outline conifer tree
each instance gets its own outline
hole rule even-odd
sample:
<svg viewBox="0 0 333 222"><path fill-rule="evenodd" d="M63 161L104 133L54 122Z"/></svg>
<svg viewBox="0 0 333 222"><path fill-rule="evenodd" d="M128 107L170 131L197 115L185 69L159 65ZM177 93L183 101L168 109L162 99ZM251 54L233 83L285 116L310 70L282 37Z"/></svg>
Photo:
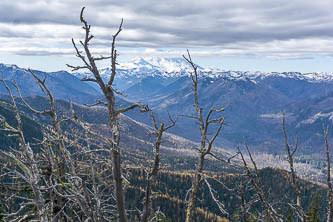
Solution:
<svg viewBox="0 0 333 222"><path fill-rule="evenodd" d="M319 197L317 193L316 193L313 200L310 205L308 210L308 214L309 222L320 222L319 211L320 208L319 203Z"/></svg>
<svg viewBox="0 0 333 222"><path fill-rule="evenodd" d="M4 222L4 212L3 203L0 202L0 222Z"/></svg>
<svg viewBox="0 0 333 222"><path fill-rule="evenodd" d="M287 222L293 222L293 214L291 209L289 209L289 212L287 218Z"/></svg>

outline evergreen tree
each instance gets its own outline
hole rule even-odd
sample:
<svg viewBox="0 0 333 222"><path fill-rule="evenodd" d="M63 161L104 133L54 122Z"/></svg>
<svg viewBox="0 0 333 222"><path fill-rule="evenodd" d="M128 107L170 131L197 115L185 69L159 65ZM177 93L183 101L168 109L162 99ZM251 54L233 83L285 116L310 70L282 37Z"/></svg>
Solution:
<svg viewBox="0 0 333 222"><path fill-rule="evenodd" d="M240 213L238 209L237 212L236 210L232 216L231 221L236 222L240 221Z"/></svg>
<svg viewBox="0 0 333 222"><path fill-rule="evenodd" d="M248 219L248 222L256 222L257 221L255 216L251 214Z"/></svg>
<svg viewBox="0 0 333 222"><path fill-rule="evenodd" d="M0 201L0 222L4 222L4 212L3 205Z"/></svg>
<svg viewBox="0 0 333 222"><path fill-rule="evenodd" d="M289 209L289 212L287 218L287 222L293 222L293 213L291 209Z"/></svg>
<svg viewBox="0 0 333 222"><path fill-rule="evenodd" d="M156 220L157 221L164 222L171 222L171 219L167 218L162 214L158 213L158 215L152 215L149 219L149 221L155 221L155 220L152 219L155 217L157 217Z"/></svg>
<svg viewBox="0 0 333 222"><path fill-rule="evenodd" d="M307 214L309 218L309 222L320 222L319 211L320 208L319 203L319 197L317 193L316 193L313 200L310 205L308 211L308 213Z"/></svg>

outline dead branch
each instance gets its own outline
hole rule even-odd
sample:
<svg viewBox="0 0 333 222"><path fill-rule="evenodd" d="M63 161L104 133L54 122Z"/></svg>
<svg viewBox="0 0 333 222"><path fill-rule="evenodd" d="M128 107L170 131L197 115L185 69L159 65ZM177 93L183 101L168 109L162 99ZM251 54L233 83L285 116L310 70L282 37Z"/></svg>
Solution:
<svg viewBox="0 0 333 222"><path fill-rule="evenodd" d="M286 129L286 124L285 115L283 112L283 128L284 140L287 153L288 157L288 162L290 167L292 182L293 187L295 191L296 197L296 205L297 211L300 213L297 215L301 215L300 220L302 221L306 221L306 215L302 207L301 200L301 192L298 186L297 185L297 177L296 172L294 166L294 158L293 160L294 155L298 148L298 136L296 133L296 142L295 147L292 151L291 149L288 140Z"/></svg>
<svg viewBox="0 0 333 222"><path fill-rule="evenodd" d="M164 122L160 123L160 126L158 127L156 119L154 114L152 110L150 110L150 113L152 120L153 125L155 129L154 133L155 135L155 141L153 149L154 151L154 158L153 165L150 170L147 174L146 179L146 185L144 203L144 208L142 212L141 219L142 222L148 222L149 215L150 217L152 213L152 202L151 198L152 192L152 187L153 180L157 177L160 166L160 153L159 153L161 142L162 137L164 132L171 128L175 126L177 119L173 120L168 111L168 116L170 121L170 125L166 126Z"/></svg>
<svg viewBox="0 0 333 222"><path fill-rule="evenodd" d="M279 222L283 221L282 218L276 211L271 204L267 201L265 193L262 186L262 183L258 176L258 169L249 149L247 145L246 141L244 141L244 144L250 158L251 162L254 167L254 171L251 170L246 161L239 147L238 146L238 151L240 155L245 169L247 174L247 177L251 183L255 191L259 198L261 204L270 219L275 222Z"/></svg>

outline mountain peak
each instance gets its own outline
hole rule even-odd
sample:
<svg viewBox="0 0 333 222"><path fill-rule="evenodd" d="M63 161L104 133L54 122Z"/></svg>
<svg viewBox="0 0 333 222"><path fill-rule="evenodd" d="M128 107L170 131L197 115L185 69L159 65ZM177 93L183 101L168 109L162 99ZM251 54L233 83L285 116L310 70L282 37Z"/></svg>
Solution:
<svg viewBox="0 0 333 222"><path fill-rule="evenodd" d="M120 63L120 64L117 69L125 70L129 70L132 72L144 72L148 74L151 73L156 73L156 71L163 74L164 73L179 73L184 74L191 70L192 69L190 65L182 58L171 58L149 57L138 57L131 61L127 62ZM199 69L203 69L202 68L198 66Z"/></svg>

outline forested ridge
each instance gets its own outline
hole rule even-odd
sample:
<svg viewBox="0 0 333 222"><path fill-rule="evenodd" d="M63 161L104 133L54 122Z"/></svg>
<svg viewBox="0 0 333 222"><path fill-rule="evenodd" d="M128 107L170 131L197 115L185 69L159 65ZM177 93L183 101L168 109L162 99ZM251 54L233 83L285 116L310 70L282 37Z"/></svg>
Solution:
<svg viewBox="0 0 333 222"><path fill-rule="evenodd" d="M241 203L237 196L238 188L240 181L245 182L241 175L232 173L220 172L219 174L207 172L207 174L211 174L215 177L221 179L228 188L232 189L232 191L216 183L212 185L218 194L218 198L224 203L229 215L221 215L217 206L212 199L206 185L202 184L199 197L196 205L198 208L196 213L197 221L219 221L217 218L234 221L240 221L239 216ZM156 182L153 186L155 194L154 202L154 206L159 206L171 221L184 221L185 217L185 197L187 192L190 187L191 172L178 171L164 171L162 170ZM269 195L270 201L275 202L280 205L279 208L280 213L284 215L286 221L289 210L287 203L291 202L296 198L291 185L288 181L289 173L281 169L263 168L259 173L264 184L264 188ZM141 168L131 168L131 185L126 196L130 202L129 207L139 205L142 197L145 184L144 180L145 176L145 170ZM307 210L316 196L322 197L326 195L327 189L322 185L318 185L306 180L302 180L299 185L303 188L302 199ZM317 215L325 215L328 210L324 207L320 207ZM327 202L325 198L320 198L318 202L319 206L326 206ZM254 191L246 194L248 200L254 195ZM261 211L260 205L255 205L253 211ZM319 216L322 222L324 220L324 216Z"/></svg>

